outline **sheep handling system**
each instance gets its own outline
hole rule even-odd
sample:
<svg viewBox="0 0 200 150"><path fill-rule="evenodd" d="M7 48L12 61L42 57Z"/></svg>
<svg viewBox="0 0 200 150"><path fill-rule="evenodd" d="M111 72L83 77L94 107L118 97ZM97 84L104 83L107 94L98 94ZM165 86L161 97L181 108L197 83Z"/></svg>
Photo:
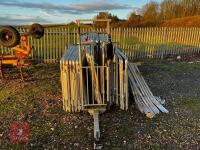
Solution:
<svg viewBox="0 0 200 150"><path fill-rule="evenodd" d="M109 24L111 20L108 19L104 20L77 20L78 28L78 44L69 46L65 53L60 61L63 103L63 109L67 112L74 112L87 111L94 117L94 149L100 149L103 147L100 143L99 114L109 110L112 105L118 106L122 110L128 110L129 106L129 95L132 94L137 105L140 111L150 118L161 112L169 113L164 107L163 107L159 98L158 97L154 97L136 65L128 62L128 58L122 53L120 49L114 46L111 37ZM90 22L91 23L99 22L100 21L107 22L107 33L90 32L81 34L80 29L81 24Z"/></svg>
<svg viewBox="0 0 200 150"><path fill-rule="evenodd" d="M29 64L25 62L27 57L31 56L31 47L29 43L29 36L31 36L35 39L37 39L42 38L44 34L44 29L42 25L34 23L36 24L31 25L29 31L21 34L13 27L11 26L5 26L0 28L0 45L2 45L9 48L13 48L12 49L14 53L13 55L9 54L5 55L0 55L0 74L4 79L3 66L5 65L9 65L16 66L20 71L20 76L22 81L24 81L24 79L22 71L23 66L29 65Z"/></svg>

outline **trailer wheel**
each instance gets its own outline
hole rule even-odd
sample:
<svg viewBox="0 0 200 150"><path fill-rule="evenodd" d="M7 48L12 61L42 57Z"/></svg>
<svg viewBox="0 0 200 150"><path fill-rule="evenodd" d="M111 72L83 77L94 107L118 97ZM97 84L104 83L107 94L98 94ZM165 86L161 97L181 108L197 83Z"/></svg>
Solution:
<svg viewBox="0 0 200 150"><path fill-rule="evenodd" d="M14 47L19 44L20 40L20 36L19 32L13 27L11 26L3 26L5 27L1 27L0 30L0 44L6 47Z"/></svg>
<svg viewBox="0 0 200 150"><path fill-rule="evenodd" d="M34 39L38 39L43 37L44 35L44 27L42 25L35 23L36 24L32 24L30 28L29 32L32 36Z"/></svg>

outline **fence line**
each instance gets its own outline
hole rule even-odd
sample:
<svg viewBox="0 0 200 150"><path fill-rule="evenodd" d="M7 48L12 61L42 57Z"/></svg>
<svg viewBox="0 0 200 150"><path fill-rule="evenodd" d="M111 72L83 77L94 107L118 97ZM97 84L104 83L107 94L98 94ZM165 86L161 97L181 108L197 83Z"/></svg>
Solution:
<svg viewBox="0 0 200 150"><path fill-rule="evenodd" d="M167 28L165 27L161 28L155 27L157 28L148 27L150 28L112 28L111 31L112 40L116 46L122 49L123 52L131 59L157 58L171 57L174 56L179 55L183 56L196 54L200 52L200 28ZM32 58L39 61L52 62L57 62L61 58L63 53L67 48L71 44L75 44L77 41L77 28L61 27L56 28L46 28L44 37L38 40L32 39L30 36L30 42L33 46L32 53ZM0 45L0 54L13 54L12 50L4 47ZM85 32L91 31L91 28L83 28L81 32ZM21 32L25 32L28 30L25 28L17 28ZM97 31L105 33L105 29L97 29Z"/></svg>

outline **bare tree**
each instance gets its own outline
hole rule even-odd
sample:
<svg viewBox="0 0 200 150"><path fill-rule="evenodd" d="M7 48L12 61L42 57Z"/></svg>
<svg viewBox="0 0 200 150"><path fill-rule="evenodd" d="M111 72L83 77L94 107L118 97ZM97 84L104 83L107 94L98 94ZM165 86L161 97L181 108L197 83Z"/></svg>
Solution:
<svg viewBox="0 0 200 150"><path fill-rule="evenodd" d="M151 1L151 2L145 5L144 6L142 9L143 23L147 24L148 25L154 25L158 23L159 21L159 3Z"/></svg>

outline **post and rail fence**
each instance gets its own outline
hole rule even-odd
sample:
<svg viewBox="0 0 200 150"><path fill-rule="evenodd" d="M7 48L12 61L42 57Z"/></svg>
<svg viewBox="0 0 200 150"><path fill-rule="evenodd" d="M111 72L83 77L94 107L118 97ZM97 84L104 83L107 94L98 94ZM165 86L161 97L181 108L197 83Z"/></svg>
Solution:
<svg viewBox="0 0 200 150"><path fill-rule="evenodd" d="M139 59L153 58L153 59L157 58L161 59L163 58L177 56L179 55L183 57L200 53L200 28L171 28L161 27L163 28L155 27L150 27L146 28L111 28L111 35L113 43L119 48L122 49L122 52L127 55L130 60ZM58 62L69 45L77 43L77 32L78 28L73 28L61 26L62 27L46 28L44 37L38 40L32 39L30 36L30 44L33 45L32 52L32 59L37 61L51 63ZM0 54L12 54L12 50L6 47L0 46ZM82 34L92 30L89 28L82 28ZM19 32L23 32L27 31L27 28L18 27ZM96 29L97 32L105 33L105 29Z"/></svg>

